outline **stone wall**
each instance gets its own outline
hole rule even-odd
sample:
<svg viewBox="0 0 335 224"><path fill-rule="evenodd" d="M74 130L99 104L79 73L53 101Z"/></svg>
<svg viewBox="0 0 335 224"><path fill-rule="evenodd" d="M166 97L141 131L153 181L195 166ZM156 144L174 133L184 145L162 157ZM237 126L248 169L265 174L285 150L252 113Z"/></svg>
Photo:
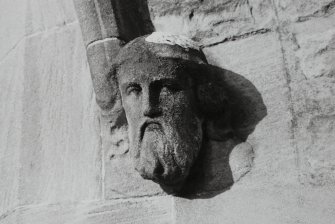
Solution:
<svg viewBox="0 0 335 224"><path fill-rule="evenodd" d="M267 115L258 125L245 144L252 147L255 156L251 171L241 178L228 190L213 197L181 198L161 194L155 195L143 193L128 197L112 196L108 190L113 173L108 174L108 165L105 161L108 152L103 151L98 108L95 102L83 41L72 0L6 0L0 2L0 185L0 224L77 223L277 223L328 224L334 222L335 214L335 10L335 1L328 0L149 0L149 6L153 22L157 30L185 34L200 42L210 63L220 66L242 75L253 83L261 94L267 109ZM119 188L132 188L127 181L117 183Z"/></svg>

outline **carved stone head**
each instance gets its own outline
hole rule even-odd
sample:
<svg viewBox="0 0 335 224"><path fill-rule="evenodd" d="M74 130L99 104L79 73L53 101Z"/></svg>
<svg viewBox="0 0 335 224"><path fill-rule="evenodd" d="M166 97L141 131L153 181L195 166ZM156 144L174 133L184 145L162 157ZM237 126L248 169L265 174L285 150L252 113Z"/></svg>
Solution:
<svg viewBox="0 0 335 224"><path fill-rule="evenodd" d="M190 186L195 188L194 192L199 192L203 189L216 192L232 184L232 178L228 161L229 156L235 145L246 140L249 134L253 132L258 122L266 116L266 108L260 94L252 83L234 72L208 64L204 54L194 42L186 38L159 33L143 36L154 31L154 27L151 21L147 1L117 0L94 3L88 0L74 0L75 5L84 40L86 44L87 56L97 103L101 110L101 125L102 147L111 159L122 150L122 158L115 159L114 167L122 163L121 169L127 175L133 177L132 181L137 181L138 176L128 170L129 154L132 158L136 169L142 177L155 181L167 190L191 193ZM129 151L125 135L128 127L130 153L124 156ZM125 143L120 147L119 142Z"/></svg>
<svg viewBox="0 0 335 224"><path fill-rule="evenodd" d="M167 36L157 33L148 36L140 37L132 41L121 49L114 63L111 75L118 85L123 108L128 122L128 132L130 143L130 154L134 161L135 168L143 178L152 180L158 183L163 187L176 191L180 189L189 175L202 147L205 136L204 124L209 116L223 115L226 110L227 100L222 87L206 74L204 68L207 64L206 58L200 49L191 41L181 37Z"/></svg>

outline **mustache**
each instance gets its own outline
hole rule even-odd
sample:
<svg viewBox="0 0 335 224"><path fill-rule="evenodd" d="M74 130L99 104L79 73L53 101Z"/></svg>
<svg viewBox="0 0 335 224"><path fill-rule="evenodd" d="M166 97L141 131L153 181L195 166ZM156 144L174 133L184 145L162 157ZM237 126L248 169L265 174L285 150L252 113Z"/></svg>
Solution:
<svg viewBox="0 0 335 224"><path fill-rule="evenodd" d="M154 131L157 133L150 133L156 136L152 138L149 137L148 141L154 141L157 134L161 136L159 141L164 145L154 149L154 156L156 160L156 166L154 170L154 177L149 178L165 186L173 186L179 183L184 178L184 174L182 173L182 169L179 164L176 160L173 145L171 145L166 135L165 128L169 128L169 124L165 123L164 120L156 119L146 119L140 123L139 130L140 136L139 134L138 148L144 151L149 149L144 149L142 144L144 140L145 136L144 136L147 131L147 127L151 125L156 125L157 130Z"/></svg>
<svg viewBox="0 0 335 224"><path fill-rule="evenodd" d="M162 131L163 129L163 122L157 119L147 119L143 121L142 120L139 131L139 135L137 136L140 136L139 140L142 141L144 136L145 131L148 126L153 124L158 125L158 126Z"/></svg>

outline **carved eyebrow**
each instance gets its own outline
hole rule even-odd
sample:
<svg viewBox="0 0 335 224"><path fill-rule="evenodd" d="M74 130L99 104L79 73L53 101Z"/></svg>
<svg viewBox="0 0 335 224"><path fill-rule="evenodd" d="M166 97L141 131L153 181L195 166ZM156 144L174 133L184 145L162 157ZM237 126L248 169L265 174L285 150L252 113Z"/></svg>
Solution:
<svg viewBox="0 0 335 224"><path fill-rule="evenodd" d="M127 82L122 84L122 88L125 88L126 89L130 87L135 87L140 86L140 84L135 82Z"/></svg>
<svg viewBox="0 0 335 224"><path fill-rule="evenodd" d="M127 87L125 88L134 87L138 87L141 85L139 83L133 82L130 82L123 84Z"/></svg>
<svg viewBox="0 0 335 224"><path fill-rule="evenodd" d="M122 86L122 90L123 89L127 92L129 89L130 88L134 87L139 88L141 88L140 84L135 82L126 82L128 83L124 83Z"/></svg>
<svg viewBox="0 0 335 224"><path fill-rule="evenodd" d="M151 85L154 86L159 87L157 86L164 87L168 87L170 89L179 90L183 90L181 89L187 88L184 83L180 80L172 78L163 78L161 79L160 79L153 81Z"/></svg>

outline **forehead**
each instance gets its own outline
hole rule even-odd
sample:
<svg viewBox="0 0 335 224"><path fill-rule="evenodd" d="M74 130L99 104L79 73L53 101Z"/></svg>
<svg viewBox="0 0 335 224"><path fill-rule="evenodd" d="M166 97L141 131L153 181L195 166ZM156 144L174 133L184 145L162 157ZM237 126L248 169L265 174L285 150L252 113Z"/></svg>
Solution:
<svg viewBox="0 0 335 224"><path fill-rule="evenodd" d="M182 71L183 65L177 61L171 60L154 60L156 61L145 62L141 62L131 63L129 62L121 65L118 70L118 81L120 84L130 82L147 82L165 79L170 79L181 80L186 78L186 73Z"/></svg>

